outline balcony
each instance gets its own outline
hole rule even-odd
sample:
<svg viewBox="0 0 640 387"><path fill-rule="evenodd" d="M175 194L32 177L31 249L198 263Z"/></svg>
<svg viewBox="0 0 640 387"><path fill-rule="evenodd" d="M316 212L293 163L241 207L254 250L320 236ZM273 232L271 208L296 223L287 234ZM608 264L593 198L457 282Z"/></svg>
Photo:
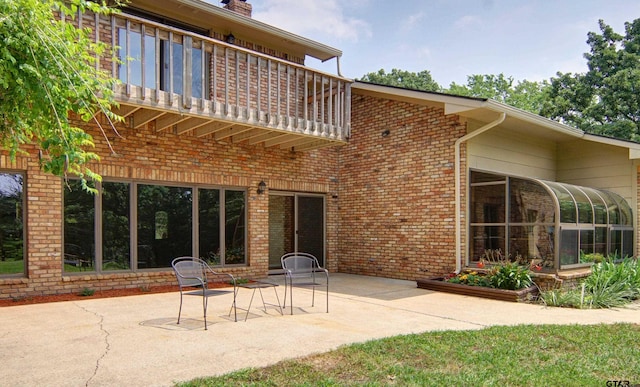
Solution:
<svg viewBox="0 0 640 387"><path fill-rule="evenodd" d="M139 128L150 123L156 132L171 131L179 135L195 136L260 146L302 151L337 145L345 144L350 134L350 92L351 80L309 69L301 65L249 50L212 38L126 14L107 17L85 16L77 21L81 24L95 26L101 41L109 41L119 61L106 60L101 64L122 82L116 88L116 98L121 107L115 112L123 116L130 127Z"/></svg>

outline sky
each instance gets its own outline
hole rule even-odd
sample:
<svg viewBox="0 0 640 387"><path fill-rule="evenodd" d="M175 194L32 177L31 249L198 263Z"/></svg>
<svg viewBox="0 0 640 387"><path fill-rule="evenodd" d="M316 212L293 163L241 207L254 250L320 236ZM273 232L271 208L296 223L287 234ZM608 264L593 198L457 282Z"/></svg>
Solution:
<svg viewBox="0 0 640 387"><path fill-rule="evenodd" d="M349 78L359 78L368 73L383 69L388 72L395 68L413 72L428 70L435 81L447 88L451 83L466 84L467 76L475 74L503 74L518 80L541 81L555 76L557 72L585 72L587 68L583 54L590 50L586 43L588 31L600 32L598 20L602 20L620 34L624 34L624 24L640 17L640 0L376 0L247 0L253 7L252 18L341 50L343 54L340 62L341 74ZM335 59L325 63L307 59L307 66L336 74L337 68ZM219 1L208 0L219 5Z"/></svg>

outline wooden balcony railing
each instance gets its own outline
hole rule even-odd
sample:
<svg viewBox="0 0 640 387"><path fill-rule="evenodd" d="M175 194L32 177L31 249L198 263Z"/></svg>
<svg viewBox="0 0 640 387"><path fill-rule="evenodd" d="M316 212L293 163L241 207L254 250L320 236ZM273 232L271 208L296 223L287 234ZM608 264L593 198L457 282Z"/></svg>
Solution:
<svg viewBox="0 0 640 387"><path fill-rule="evenodd" d="M101 66L122 82L116 89L121 108L118 113L128 118L132 127L140 127L154 120L156 131L172 130L179 134L202 136L213 136L216 140L228 138L232 141L303 150L345 143L350 136L350 92L351 80L310 69L300 65L229 44L212 38L126 14L107 17L94 15L79 17L76 23L93 28L96 38L111 45L118 60L103 59Z"/></svg>

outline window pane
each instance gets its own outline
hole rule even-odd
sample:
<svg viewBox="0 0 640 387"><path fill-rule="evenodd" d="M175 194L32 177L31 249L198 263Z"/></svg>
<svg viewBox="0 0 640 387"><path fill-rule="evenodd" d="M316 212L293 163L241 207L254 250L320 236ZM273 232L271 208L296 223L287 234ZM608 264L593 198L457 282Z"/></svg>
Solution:
<svg viewBox="0 0 640 387"><path fill-rule="evenodd" d="M553 183L546 183L552 189L556 196L559 203L560 209L560 222L565 223L577 223L577 212L574 200L573 198L561 185Z"/></svg>
<svg viewBox="0 0 640 387"><path fill-rule="evenodd" d="M607 225L607 211L606 206L604 202L594 189L588 188L583 186L582 189L587 195L591 201L593 205L594 211L594 220L595 224L600 224Z"/></svg>
<svg viewBox="0 0 640 387"><path fill-rule="evenodd" d="M80 181L76 180L69 180L69 187L64 186L64 272L75 272L83 270L93 270L95 262L95 244L94 240L95 220L95 196L83 190Z"/></svg>
<svg viewBox="0 0 640 387"><path fill-rule="evenodd" d="M594 252L594 230L580 230L580 252L586 254L590 254Z"/></svg>
<svg viewBox="0 0 640 387"><path fill-rule="evenodd" d="M633 230L623 230L622 233L623 238L621 259L622 258L629 257L633 257Z"/></svg>
<svg viewBox="0 0 640 387"><path fill-rule="evenodd" d="M471 183L494 182L501 181L505 181L507 177L503 176L486 173L474 171L472 171L471 174Z"/></svg>
<svg viewBox="0 0 640 387"><path fill-rule="evenodd" d="M127 70L129 67L129 84L137 86L142 86L142 36L140 32L133 31L129 31L129 56L127 59L127 37L125 28L118 28L118 42L119 48L118 53L118 57L121 63L119 65L119 80L126 84L127 80ZM155 88L156 67L155 66L155 38L145 34L144 41L144 57L145 87L150 88Z"/></svg>
<svg viewBox="0 0 640 387"><path fill-rule="evenodd" d="M177 94L183 94L183 47L181 43L172 42L172 47L173 53L170 52L169 42L166 40L161 40L161 47L162 67L161 72L161 89L165 91L171 91ZM173 75L173 90L171 90L171 82L170 75ZM173 59L172 64L169 58Z"/></svg>
<svg viewBox="0 0 640 387"><path fill-rule="evenodd" d="M563 186L572 194L577 205L578 211L578 219L579 223L593 223L593 210L590 202L586 195L579 189L574 186L567 184Z"/></svg>
<svg viewBox="0 0 640 387"><path fill-rule="evenodd" d="M562 230L560 240L560 262L561 266L566 265L577 264L579 261L578 238L578 230Z"/></svg>
<svg viewBox="0 0 640 387"><path fill-rule="evenodd" d="M120 61L119 68L119 78L124 84L128 80L131 85L141 86L141 74L142 70L141 61L142 53L141 42L141 35L139 32L129 31L129 45L128 58L127 55L127 31L123 28L119 28L118 33L119 47L120 45L119 56ZM128 70L130 74L126 74Z"/></svg>
<svg viewBox="0 0 640 387"><path fill-rule="evenodd" d="M23 176L19 174L5 173L0 173L0 275L7 274L11 274L24 273L24 250L23 227Z"/></svg>
<svg viewBox="0 0 640 387"><path fill-rule="evenodd" d="M199 98L203 98L202 91L203 85L206 85L207 69L207 63L205 60L205 79L202 78L202 50L197 48L193 48L192 53L192 96ZM205 95L204 98L208 100L208 95ZM205 58L209 57L208 52Z"/></svg>
<svg viewBox="0 0 640 387"><path fill-rule="evenodd" d="M520 256L529 260L541 260L544 264L543 266L547 268L554 266L554 253L553 249L554 233L554 226L535 225L533 226L513 226L509 228L509 252L512 259Z"/></svg>
<svg viewBox="0 0 640 387"><path fill-rule="evenodd" d="M245 191L235 191L225 190L225 197L225 264L242 264L246 262L245 255Z"/></svg>
<svg viewBox="0 0 640 387"><path fill-rule="evenodd" d="M548 191L535 182L515 178L511 178L509 183L510 191L510 221L516 223L546 223L553 224L555 221L555 203Z"/></svg>
<svg viewBox="0 0 640 387"><path fill-rule="evenodd" d="M607 239L608 229L605 227L595 227L595 252L603 255L607 255Z"/></svg>
<svg viewBox="0 0 640 387"><path fill-rule="evenodd" d="M504 253L506 251L505 246L505 226L471 226L471 236L470 257L471 261L478 261L486 251L484 250L500 250Z"/></svg>
<svg viewBox="0 0 640 387"><path fill-rule="evenodd" d="M601 192L606 204L608 210L609 220L609 224L614 225L620 224L620 214L619 210L618 205L614 199L606 192Z"/></svg>
<svg viewBox="0 0 640 387"><path fill-rule="evenodd" d="M138 185L137 190L138 216L138 238L137 247L139 268L161 268L170 267L171 261L176 257L192 255L192 192L190 188L182 187L173 187L149 185Z"/></svg>
<svg viewBox="0 0 640 387"><path fill-rule="evenodd" d="M199 256L203 259L207 260L211 265L221 265L220 248L220 191L215 189L198 189L198 196L199 220Z"/></svg>
<svg viewBox="0 0 640 387"><path fill-rule="evenodd" d="M145 55L144 63L145 81L145 87L147 88L156 89L156 56L155 37L146 35L144 39L145 39L145 45L144 49Z"/></svg>
<svg viewBox="0 0 640 387"><path fill-rule="evenodd" d="M471 187L471 205L472 209L471 218L472 223L505 223L505 184L496 184L498 185L474 186Z"/></svg>
<svg viewBox="0 0 640 387"><path fill-rule="evenodd" d="M630 207L624 198L618 195L613 193L609 193L613 200L615 200L618 205L619 212L620 216L619 221L617 224L622 225L626 225L631 226L633 222L633 217L632 212Z"/></svg>
<svg viewBox="0 0 640 387"><path fill-rule="evenodd" d="M622 253L622 230L611 230L610 233L609 256L616 256L620 257Z"/></svg>
<svg viewBox="0 0 640 387"><path fill-rule="evenodd" d="M102 186L102 236L103 240L102 267L103 270L115 270L130 269L130 263L130 185L125 183L104 182Z"/></svg>

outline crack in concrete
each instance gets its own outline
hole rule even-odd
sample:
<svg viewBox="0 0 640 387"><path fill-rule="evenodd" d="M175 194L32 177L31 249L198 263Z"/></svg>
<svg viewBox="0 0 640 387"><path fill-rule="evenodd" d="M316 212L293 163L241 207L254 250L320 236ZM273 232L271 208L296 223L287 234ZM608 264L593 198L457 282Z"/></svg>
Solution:
<svg viewBox="0 0 640 387"><path fill-rule="evenodd" d="M94 315L99 318L99 324L100 330L104 333L104 337L105 347L104 352L97 358L93 374L89 377L85 383L85 386L89 386L89 385L92 380L97 374L100 367L100 362L106 357L110 350L110 346L109 339L110 334L104 327L104 316L92 311L91 311L84 307L75 303L74 305L86 312Z"/></svg>

